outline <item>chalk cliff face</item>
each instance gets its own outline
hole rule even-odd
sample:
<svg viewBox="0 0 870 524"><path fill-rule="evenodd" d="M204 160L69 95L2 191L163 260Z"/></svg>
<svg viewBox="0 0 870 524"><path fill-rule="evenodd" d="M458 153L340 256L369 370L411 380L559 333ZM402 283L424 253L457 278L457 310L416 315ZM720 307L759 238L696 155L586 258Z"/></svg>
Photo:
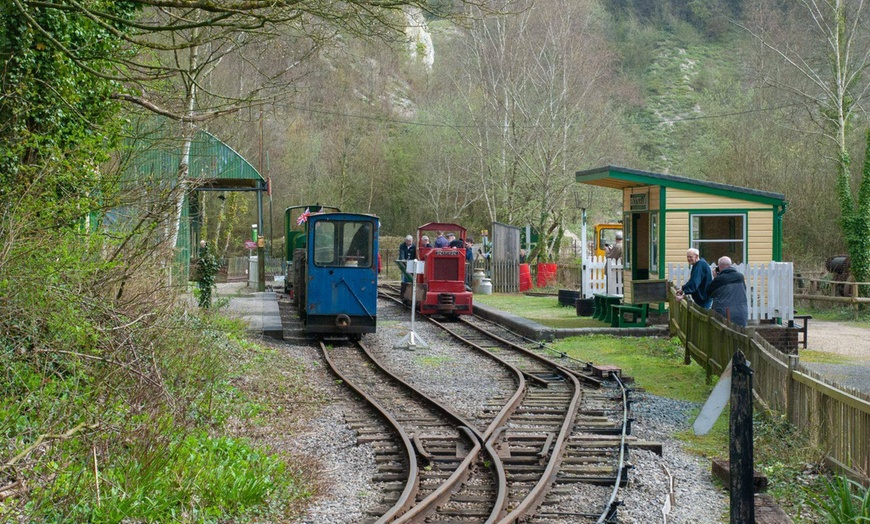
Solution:
<svg viewBox="0 0 870 524"><path fill-rule="evenodd" d="M435 54L431 36L424 16L421 9L417 7L407 7L404 11L407 22L405 32L408 38L408 44L411 57L421 61L427 68L431 68L434 63L434 58Z"/></svg>

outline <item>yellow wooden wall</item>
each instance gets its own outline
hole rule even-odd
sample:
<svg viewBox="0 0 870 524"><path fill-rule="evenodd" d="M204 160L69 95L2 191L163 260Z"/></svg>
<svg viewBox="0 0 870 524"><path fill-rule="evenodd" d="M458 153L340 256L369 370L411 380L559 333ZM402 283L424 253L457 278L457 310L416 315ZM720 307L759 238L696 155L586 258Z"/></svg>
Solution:
<svg viewBox="0 0 870 524"><path fill-rule="evenodd" d="M718 209L747 213L747 262L752 263L771 262L773 254L773 207L761 203L671 188L666 188L665 258L665 270L668 263L685 263L685 253L689 246L690 230L689 213L699 210L714 210Z"/></svg>
<svg viewBox="0 0 870 524"><path fill-rule="evenodd" d="M630 194L649 193L648 203L649 207L649 211L657 211L660 207L660 193L661 189L660 186L644 186L642 187L637 187L627 188L623 190L623 210L626 211L630 209Z"/></svg>

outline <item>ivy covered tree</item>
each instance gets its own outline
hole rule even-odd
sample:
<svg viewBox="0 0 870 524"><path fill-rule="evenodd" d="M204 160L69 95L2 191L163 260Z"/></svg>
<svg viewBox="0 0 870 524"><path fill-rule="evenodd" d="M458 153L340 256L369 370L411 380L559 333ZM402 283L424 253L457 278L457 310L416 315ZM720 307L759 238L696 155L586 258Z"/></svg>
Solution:
<svg viewBox="0 0 870 524"><path fill-rule="evenodd" d="M219 259L214 255L213 250L207 242L203 240L200 245L199 256L197 263L198 278L197 281L199 293L198 301L199 307L206 309L210 309L212 302L212 293L216 284L216 276L220 267Z"/></svg>
<svg viewBox="0 0 870 524"><path fill-rule="evenodd" d="M842 221L846 242L849 247L850 259L850 269L855 276L855 281L864 282L870 281L870 128L866 132L866 143L864 164L857 196L857 202L853 203L851 195L845 196L849 201L844 203L842 210Z"/></svg>
<svg viewBox="0 0 870 524"><path fill-rule="evenodd" d="M827 156L837 174L836 190L840 205L840 222L851 260L851 271L857 281L870 282L870 243L867 239L870 228L870 183L867 179L868 169L866 165L861 180L855 184L852 178L852 156L849 150L849 136L855 118L866 114L865 105L868 93L868 69L870 65L870 41L865 37L870 18L864 2L850 2L846 0L802 0L792 3L780 3L769 0L758 0L744 29L759 41L768 55L764 57L762 75L765 81L780 89L783 95L790 98L810 116L828 152Z"/></svg>

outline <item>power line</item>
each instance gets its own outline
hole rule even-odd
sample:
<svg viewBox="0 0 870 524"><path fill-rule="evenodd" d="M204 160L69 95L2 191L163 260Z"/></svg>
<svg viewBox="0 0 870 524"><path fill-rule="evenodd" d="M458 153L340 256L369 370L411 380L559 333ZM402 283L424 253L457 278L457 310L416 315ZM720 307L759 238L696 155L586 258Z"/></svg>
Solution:
<svg viewBox="0 0 870 524"><path fill-rule="evenodd" d="M478 128L483 126L474 125L438 123L433 123L407 120L371 115L349 113L324 109L318 109L289 104L289 106L301 112L345 117L387 123L413 126L443 128ZM707 115L703 115L688 117L682 117L670 119L666 118L650 120L631 121L627 124L636 125L676 123L690 121L723 118L772 111L795 106L799 103L792 103L776 106ZM519 126L523 128L534 128L539 126L532 125L530 126ZM504 126L484 126L500 129Z"/></svg>

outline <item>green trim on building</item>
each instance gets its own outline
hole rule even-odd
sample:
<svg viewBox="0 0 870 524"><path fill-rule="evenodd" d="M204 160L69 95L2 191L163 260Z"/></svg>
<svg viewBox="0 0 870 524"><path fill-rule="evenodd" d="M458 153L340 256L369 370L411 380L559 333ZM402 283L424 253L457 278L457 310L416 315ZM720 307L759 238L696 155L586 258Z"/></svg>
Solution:
<svg viewBox="0 0 870 524"><path fill-rule="evenodd" d="M777 207L767 208L744 208L722 209L669 209L666 213L687 213L691 222L691 215L729 215L740 214L745 216L746 226L746 262L749 262L749 251L748 247L749 243L749 221L748 212L764 212L773 214L771 243L772 241L772 261L782 261L782 216L785 212L786 204L781 208ZM691 223L690 221L689 232L688 242L691 242Z"/></svg>
<svg viewBox="0 0 870 524"><path fill-rule="evenodd" d="M787 202L784 202L782 206L779 206L773 210L774 214L773 221L773 253L772 257L774 261L782 262L783 226L783 222L782 218L787 209Z"/></svg>
<svg viewBox="0 0 870 524"><path fill-rule="evenodd" d="M590 183L602 180L615 180L628 183L627 185L650 185L680 189L695 192L751 201L778 206L784 205L785 197L781 194L704 181L673 175L649 172L615 166L606 166L589 170L577 171L575 175L576 181L582 183Z"/></svg>
<svg viewBox="0 0 870 524"><path fill-rule="evenodd" d="M659 278L665 278L666 244L666 192L667 188L660 187L659 218L660 222L659 227Z"/></svg>

